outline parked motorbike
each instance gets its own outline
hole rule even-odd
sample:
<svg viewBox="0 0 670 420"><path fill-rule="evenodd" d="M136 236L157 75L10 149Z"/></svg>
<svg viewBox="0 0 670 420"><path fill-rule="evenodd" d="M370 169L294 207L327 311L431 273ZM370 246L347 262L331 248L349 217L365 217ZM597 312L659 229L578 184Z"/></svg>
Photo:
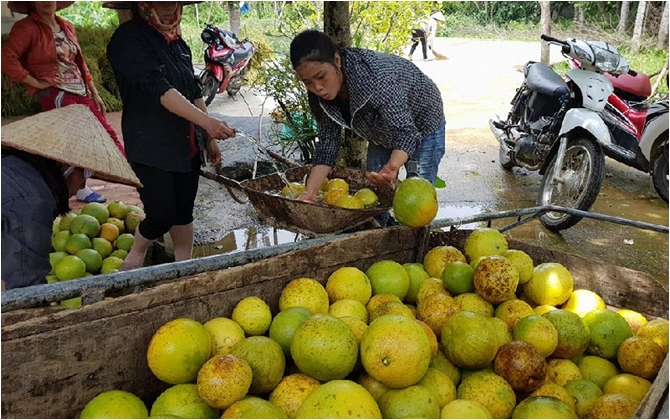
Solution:
<svg viewBox="0 0 670 420"><path fill-rule="evenodd" d="M245 80L244 76L256 49L252 42L246 38L240 42L234 33L228 30L222 29L207 23L205 28L201 34L201 39L207 46L204 53L205 67L199 77L202 84L202 95L207 105L211 103L217 93L226 91L232 98L238 93Z"/></svg>
<svg viewBox="0 0 670 420"><path fill-rule="evenodd" d="M538 171L543 175L538 198L538 205L554 205L588 211L596 199L604 177L605 159L603 148L612 144L612 136L601 114L606 107L608 98L613 92L612 82L602 73L608 72L612 75L626 74L629 70L627 61L611 46L605 42L570 39L564 41L542 34L541 40L560 46L563 55L580 63L580 67L567 71L567 82L548 66L541 63L530 61L524 66L524 80L511 101L512 108L505 121L497 117L489 121L490 128L500 144L499 159L501 166L507 170L519 166L531 171ZM541 216L542 225L553 231L567 229L578 223L581 217L561 212L548 212Z"/></svg>

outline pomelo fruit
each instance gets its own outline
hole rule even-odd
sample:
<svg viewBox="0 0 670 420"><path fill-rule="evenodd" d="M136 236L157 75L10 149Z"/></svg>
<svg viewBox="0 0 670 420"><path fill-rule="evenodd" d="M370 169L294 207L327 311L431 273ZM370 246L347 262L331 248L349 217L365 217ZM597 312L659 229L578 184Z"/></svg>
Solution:
<svg viewBox="0 0 670 420"><path fill-rule="evenodd" d="M515 297L519 277L516 269L509 260L498 255L492 255L486 257L481 260L474 271L474 285L476 292L486 300L494 304L498 304Z"/></svg>
<svg viewBox="0 0 670 420"><path fill-rule="evenodd" d="M524 341L534 346L545 357L550 356L557 348L559 341L559 335L557 330L553 324L547 319L541 316L535 315L534 313L521 318L517 321L513 329L513 336L515 340Z"/></svg>
<svg viewBox="0 0 670 420"><path fill-rule="evenodd" d="M242 358L247 361L252 370L252 383L248 392L257 395L268 393L277 385L283 376L286 363L283 351L280 345L270 338L263 336L252 336L244 339L234 345L230 350L230 354Z"/></svg>
<svg viewBox="0 0 670 420"><path fill-rule="evenodd" d="M441 294L446 295L451 297L450 293L444 288L443 280L437 278L429 277L423 281L419 288L417 292L416 297L417 304L428 297L434 294Z"/></svg>
<svg viewBox="0 0 670 420"><path fill-rule="evenodd" d="M380 317L386 315L401 315L411 319L416 319L415 315L411 309L407 306L405 304L393 301L384 302L379 305L370 313L369 317L369 321L371 322Z"/></svg>
<svg viewBox="0 0 670 420"><path fill-rule="evenodd" d="M321 385L318 380L306 374L297 373L289 375L283 377L277 386L273 389L269 395L269 401L273 403L290 418L295 418L298 410L304 401L310 393Z"/></svg>
<svg viewBox="0 0 670 420"><path fill-rule="evenodd" d="M435 187L428 181L422 178L411 177L406 179L401 182L394 193L393 204L393 214L400 224L414 228L427 225L437 216L438 206L437 197Z"/></svg>
<svg viewBox="0 0 670 420"><path fill-rule="evenodd" d="M221 417L223 419L285 419L289 417L274 404L261 398L250 396L234 403L224 411Z"/></svg>
<svg viewBox="0 0 670 420"><path fill-rule="evenodd" d="M111 257L115 257L123 260L127 257L128 253L128 251L121 249L117 249L110 254Z"/></svg>
<svg viewBox="0 0 670 420"><path fill-rule="evenodd" d="M590 338L590 342L587 348L587 353L608 359L615 359L620 345L627 339L633 335L632 330L624 318L614 311L607 309L598 309L587 313L583 318L589 329Z"/></svg>
<svg viewBox="0 0 670 420"><path fill-rule="evenodd" d="M290 182L289 184L284 186L281 191L281 195L288 198L297 199L300 195L304 193L305 189L305 185L301 183L297 182Z"/></svg>
<svg viewBox="0 0 670 420"><path fill-rule="evenodd" d="M209 333L202 324L194 320L186 318L179 318L170 321L161 326L152 337L147 350L147 359L150 370L159 379L169 384L178 384L192 382L197 378L199 370L209 358L211 353L211 339Z"/></svg>
<svg viewBox="0 0 670 420"><path fill-rule="evenodd" d="M123 220L126 217L129 210L127 205L121 201L112 201L107 207L110 217L111 217Z"/></svg>
<svg viewBox="0 0 670 420"><path fill-rule="evenodd" d="M100 393L86 404L80 415L81 419L108 418L139 419L146 419L149 415L147 408L143 401L138 397L130 392L119 390L111 390Z"/></svg>
<svg viewBox="0 0 670 420"><path fill-rule="evenodd" d="M332 303L329 308L328 314L338 318L341 318L347 316L355 318L367 323L369 315L365 305L358 300L348 299L342 299L344 300L339 300Z"/></svg>
<svg viewBox="0 0 670 420"><path fill-rule="evenodd" d="M484 371L473 373L463 380L457 389L457 395L459 399L471 400L480 404L488 410L493 418L510 418L513 411L516 405L516 396L511 386L501 377L492 372Z"/></svg>
<svg viewBox="0 0 670 420"><path fill-rule="evenodd" d="M650 338L659 345L667 356L669 345L669 325L668 320L659 318L649 321L640 327L637 332L637 336Z"/></svg>
<svg viewBox="0 0 670 420"><path fill-rule="evenodd" d="M316 280L311 278L297 278L288 283L281 292L279 300L279 310L282 311L291 307L302 307L308 309L311 313L315 314L319 313L326 314L329 308L329 298L328 293L323 285Z"/></svg>
<svg viewBox="0 0 670 420"><path fill-rule="evenodd" d="M494 316L501 319L506 322L510 331L513 331L517 323L520 319L529 315L533 315L535 314L532 307L527 303L519 299L512 298L501 303L495 308Z"/></svg>
<svg viewBox="0 0 670 420"><path fill-rule="evenodd" d="M546 375L546 361L540 352L532 345L523 341L514 341L505 344L499 348L494 361L494 370L496 374L504 378L512 387L516 392L525 393L529 393L539 388L544 383Z"/></svg>
<svg viewBox="0 0 670 420"><path fill-rule="evenodd" d="M106 221L109 216L109 212L106 205L100 203L94 202L92 203L88 203L81 209L81 214L90 215L96 218L101 225Z"/></svg>
<svg viewBox="0 0 670 420"><path fill-rule="evenodd" d="M441 408L450 402L456 399L456 386L447 374L438 369L429 367L429 368L424 376L416 385L422 386L431 391L432 391L435 396L439 407Z"/></svg>
<svg viewBox="0 0 670 420"><path fill-rule="evenodd" d="M450 317L461 310L460 303L453 298L445 294L435 293L421 300L417 306L417 318L425 323L430 327L437 337L441 336L443 327Z"/></svg>
<svg viewBox="0 0 670 420"><path fill-rule="evenodd" d="M86 265L83 260L78 257L74 255L69 255L62 258L56 265L54 272L57 277L60 281L76 279L84 276L86 272Z"/></svg>
<svg viewBox="0 0 670 420"><path fill-rule="evenodd" d="M558 344L552 356L557 357L570 359L580 355L585 351L590 341L589 329L583 319L573 312L559 309L547 312L541 315L552 323L558 333Z"/></svg>
<svg viewBox="0 0 670 420"><path fill-rule="evenodd" d="M621 394L604 394L595 401L589 412L589 418L596 419L628 419L633 418L638 406L638 401L629 395Z"/></svg>
<svg viewBox="0 0 670 420"><path fill-rule="evenodd" d="M582 379L582 376L578 366L572 360L557 358L548 359L547 366L547 375L546 379L561 386L565 386L567 382L578 379Z"/></svg>
<svg viewBox="0 0 670 420"><path fill-rule="evenodd" d="M459 294L474 292L474 270L468 263L461 261L454 261L445 267L442 277L445 288L454 296L461 295Z"/></svg>
<svg viewBox="0 0 670 420"><path fill-rule="evenodd" d="M499 318L494 317L486 318L492 326L493 326L497 342L499 347L505 344L512 342L514 339L512 333L509 329L507 323Z"/></svg>
<svg viewBox="0 0 670 420"><path fill-rule="evenodd" d="M68 241L72 234L69 230L62 230L52 236L51 241L52 246L55 251L60 252L66 252L66 246Z"/></svg>
<svg viewBox="0 0 670 420"><path fill-rule="evenodd" d="M353 331L356 338L358 344L360 345L361 338L367 328L367 324L359 319L347 316L339 318L348 325L351 330Z"/></svg>
<svg viewBox="0 0 670 420"><path fill-rule="evenodd" d="M346 191L342 189L333 189L331 190L326 192L323 198L324 202L327 204L332 205L334 206L339 198L348 194L347 193Z"/></svg>
<svg viewBox="0 0 670 420"><path fill-rule="evenodd" d="M592 291L584 289L577 289L573 291L568 299L562 307L562 309L577 313L579 316L584 317L587 313L597 309L606 309L606 305L603 299L596 293Z"/></svg>
<svg viewBox="0 0 670 420"><path fill-rule="evenodd" d="M647 323L648 321L645 316L638 312L628 309L621 309L616 311L620 315L627 321L633 332L633 334L637 334L638 329L643 325Z"/></svg>
<svg viewBox="0 0 670 420"><path fill-rule="evenodd" d="M100 228L100 223L97 218L91 215L85 214L81 214L76 217L71 223L70 228L70 232L74 234L80 233L92 238L97 236Z"/></svg>
<svg viewBox="0 0 670 420"><path fill-rule="evenodd" d="M441 342L446 356L451 362L464 369L477 369L487 366L493 361L498 350L498 341L493 327L485 317L471 312L460 311L448 318L441 332Z"/></svg>
<svg viewBox="0 0 670 420"><path fill-rule="evenodd" d="M517 270L519 277L519 284L523 284L530 280L532 276L534 265L532 258L525 252L517 249L510 249L503 251L499 254L511 261Z"/></svg>
<svg viewBox="0 0 670 420"><path fill-rule="evenodd" d="M468 260L468 261L472 261L479 257L485 256L498 255L509 249L506 237L496 229L484 227L479 227L472 232L465 240L464 245L464 253Z"/></svg>
<svg viewBox="0 0 670 420"><path fill-rule="evenodd" d="M651 338L635 336L627 339L619 346L617 354L617 361L622 371L650 380L656 377L665 359L665 355L662 349Z"/></svg>
<svg viewBox="0 0 670 420"><path fill-rule="evenodd" d="M327 192L338 189L343 191L348 194L349 192L349 185L346 181L346 180L339 178L333 178L328 181L326 185L326 190Z"/></svg>
<svg viewBox="0 0 670 420"><path fill-rule="evenodd" d="M589 380L597 385L602 389L604 388L604 384L612 377L618 375L620 372L616 365L608 360L597 356L587 355L578 360L576 364L579 368L582 378Z"/></svg>
<svg viewBox="0 0 670 420"><path fill-rule="evenodd" d="M329 276L325 287L331 303L345 299L352 299L360 301L363 305L367 304L372 294L372 287L369 279L363 271L355 267L341 267L334 272Z"/></svg>
<svg viewBox="0 0 670 420"><path fill-rule="evenodd" d="M119 249L125 250L129 252L134 244L134 235L129 233L126 233L119 235L115 242L116 248Z"/></svg>
<svg viewBox="0 0 670 420"><path fill-rule="evenodd" d="M261 299L255 296L248 296L237 303L232 312L231 319L237 323L244 331L247 336L255 336L265 334L268 330L272 321L272 314L268 305Z"/></svg>
<svg viewBox="0 0 670 420"><path fill-rule="evenodd" d="M118 234L125 233L125 224L124 220L117 218L113 217L109 217L105 223L107 223L112 224L116 226L119 232L120 233Z"/></svg>
<svg viewBox="0 0 670 420"><path fill-rule="evenodd" d="M92 248L100 254L103 259L111 255L113 251L113 246L110 242L103 238L96 237L91 240Z"/></svg>
<svg viewBox="0 0 670 420"><path fill-rule="evenodd" d="M427 252L423 261L423 266L426 272L432 277L440 279L443 279L443 273L446 267L452 263L457 261L466 262L466 258L460 250L453 246L447 245L433 247Z"/></svg>
<svg viewBox="0 0 670 420"><path fill-rule="evenodd" d="M432 359L429 365L430 368L435 368L447 374L457 387L461 380L461 371L457 366L447 359L442 350L438 349L437 353L435 355Z"/></svg>
<svg viewBox="0 0 670 420"><path fill-rule="evenodd" d="M83 234L72 234L68 239L66 245L66 250L69 254L74 255L78 252L83 249L88 249L92 247L91 241L89 237Z"/></svg>
<svg viewBox="0 0 670 420"><path fill-rule="evenodd" d="M197 382L198 392L200 396L209 406L219 409L225 409L246 396L252 382L252 371L250 365L243 359L230 354L226 355L218 355L213 357L203 364L197 375Z"/></svg>
<svg viewBox="0 0 670 420"><path fill-rule="evenodd" d="M650 390L652 383L642 377L627 373L622 373L609 378L605 383L603 387L603 393L610 394L625 394L633 397L639 402L641 402Z"/></svg>
<svg viewBox="0 0 670 420"><path fill-rule="evenodd" d="M70 255L66 252L62 251L57 251L49 253L49 260L52 271L55 270L55 266L56 266L58 262L68 255Z"/></svg>
<svg viewBox="0 0 670 420"><path fill-rule="evenodd" d="M383 418L390 419L415 418L438 418L440 414L440 407L437 400L437 396L430 390L423 386L418 385L414 385L400 389L391 389L385 392L379 399L378 404Z"/></svg>
<svg viewBox="0 0 670 420"><path fill-rule="evenodd" d="M369 313L374 312L378 306L385 302L394 301L399 303L403 303L402 302L399 297L393 294L386 293L382 294L373 295L366 306Z"/></svg>
<svg viewBox="0 0 670 420"><path fill-rule="evenodd" d="M78 216L76 213L72 212L68 212L68 213L60 218L58 226L59 231L70 230L71 225L73 220Z"/></svg>
<svg viewBox="0 0 670 420"><path fill-rule="evenodd" d="M534 269L532 278L523 285L523 291L529 299L539 305L550 305L554 306L562 304L568 300L573 292L574 284L572 276L568 270L561 263L550 262L538 264Z"/></svg>
<svg viewBox="0 0 670 420"><path fill-rule="evenodd" d="M456 399L442 407L440 418L445 419L491 419L492 417L487 408L477 402L463 399Z"/></svg>
<svg viewBox="0 0 670 420"><path fill-rule="evenodd" d="M246 337L243 329L236 322L229 318L223 317L218 317L211 319L204 324L205 328L210 335L212 347L211 354L214 355L222 355L229 354L232 347Z"/></svg>
<svg viewBox="0 0 670 420"><path fill-rule="evenodd" d="M531 393L529 397L552 397L557 399L563 402L569 409L574 411L575 406L575 402L573 398L567 392L563 387L559 385L552 382L545 382L541 387Z"/></svg>
<svg viewBox="0 0 670 420"><path fill-rule="evenodd" d="M164 418L164 416L174 416L174 418L213 419L219 418L219 410L209 406L198 394L198 389L196 384L179 384L171 387L161 393L156 399L151 407L150 414L151 418Z"/></svg>
<svg viewBox="0 0 670 420"><path fill-rule="evenodd" d="M101 269L102 265L102 257L98 252L93 249L83 249L74 254L78 257L85 263L86 268L86 272L95 274Z"/></svg>
<svg viewBox="0 0 670 420"><path fill-rule="evenodd" d="M365 272L370 281L373 295L384 294L395 294L401 301L405 298L409 290L410 281L409 276L401 264L391 260L384 260L373 263Z"/></svg>
<svg viewBox="0 0 670 420"><path fill-rule="evenodd" d="M423 282L431 276L425 271L422 263L406 263L401 265L405 268L410 280L410 284L407 295L404 300L409 303L418 303L416 298L419 288Z"/></svg>
<svg viewBox="0 0 670 420"><path fill-rule="evenodd" d="M578 419L576 413L562 401L554 397L540 396L526 398L515 408L512 414L512 419L535 419L539 418L548 419L552 418L559 419Z"/></svg>
<svg viewBox="0 0 670 420"><path fill-rule="evenodd" d="M390 389L372 377L367 372L363 371L358 378L357 382L365 388L373 397L375 401L379 401L379 399L384 393Z"/></svg>
<svg viewBox="0 0 670 420"><path fill-rule="evenodd" d="M593 405L598 398L603 395L603 391L597 385L590 381L585 379L575 379L567 382L564 387L567 392L575 401L575 411L579 418L587 418L588 415Z"/></svg>
<svg viewBox="0 0 670 420"><path fill-rule="evenodd" d="M483 316L488 317L494 317L494 308L492 304L484 299L476 293L465 293L457 295L453 298L460 303L462 310L477 313Z"/></svg>
<svg viewBox="0 0 670 420"><path fill-rule="evenodd" d="M100 226L99 237L106 239L111 242L113 242L120 236L120 231L117 225L107 222L105 222Z"/></svg>
<svg viewBox="0 0 670 420"><path fill-rule="evenodd" d="M292 307L279 312L272 320L268 333L269 337L277 342L281 347L286 357L290 357L290 348L295 332L302 323L306 321L311 316L311 312L307 309L302 307Z"/></svg>
<svg viewBox="0 0 670 420"><path fill-rule="evenodd" d="M130 211L127 215L124 220L125 230L126 233L134 234L137 228L141 222L144 218L143 213L139 213L134 211Z"/></svg>
<svg viewBox="0 0 670 420"><path fill-rule="evenodd" d="M296 418L371 418L378 419L382 418L378 405L370 393L362 386L352 381L346 380L332 380L314 389L305 399L296 414Z"/></svg>
<svg viewBox="0 0 670 420"><path fill-rule="evenodd" d="M365 207L364 203L359 199L353 196L349 195L344 195L339 197L338 197L334 204L337 208L338 207L349 209L364 209Z"/></svg>
<svg viewBox="0 0 670 420"><path fill-rule="evenodd" d="M123 263L123 259L116 257L110 255L109 257L103 259L102 264L100 271L101 274L105 274L112 273L118 271Z"/></svg>
<svg viewBox="0 0 670 420"><path fill-rule="evenodd" d="M373 207L378 201L378 197L376 193L370 189L366 188L363 188L355 192L354 197L355 197L362 201L365 207Z"/></svg>

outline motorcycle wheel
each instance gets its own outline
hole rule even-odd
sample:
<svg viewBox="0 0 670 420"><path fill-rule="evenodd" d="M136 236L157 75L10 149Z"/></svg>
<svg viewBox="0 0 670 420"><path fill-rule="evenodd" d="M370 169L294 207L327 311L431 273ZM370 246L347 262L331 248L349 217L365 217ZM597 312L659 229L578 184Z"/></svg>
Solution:
<svg viewBox="0 0 670 420"><path fill-rule="evenodd" d="M651 174L654 187L661 198L668 204L668 195L669 183L668 179L669 171L669 163L668 161L669 157L668 142L658 152L652 164L652 169Z"/></svg>
<svg viewBox="0 0 670 420"><path fill-rule="evenodd" d="M244 79L242 75L243 73L242 72L239 76L235 76L230 80L227 88L227 92L229 96L234 97L240 90L243 85L244 81Z"/></svg>
<svg viewBox="0 0 670 420"><path fill-rule="evenodd" d="M499 162L502 168L508 171L512 171L512 169L517 165L515 165L513 160L509 157L508 153L505 152L501 146L499 149Z"/></svg>
<svg viewBox="0 0 670 420"><path fill-rule="evenodd" d="M218 90L219 86L219 82L211 71L204 71L200 77L200 81L203 87L202 90L202 96L205 100L206 105L209 105L213 100Z"/></svg>
<svg viewBox="0 0 670 420"><path fill-rule="evenodd" d="M591 140L584 138L579 138L568 142L560 173L556 174L555 162L558 156L553 157L545 173L540 187L539 200L539 205L554 205L588 211L596 200L599 193L604 176L605 162L604 154L600 146ZM560 212L548 212L541 216L541 222L548 229L555 232L570 228L583 218ZM552 183L551 180L558 177L564 180L559 183Z"/></svg>

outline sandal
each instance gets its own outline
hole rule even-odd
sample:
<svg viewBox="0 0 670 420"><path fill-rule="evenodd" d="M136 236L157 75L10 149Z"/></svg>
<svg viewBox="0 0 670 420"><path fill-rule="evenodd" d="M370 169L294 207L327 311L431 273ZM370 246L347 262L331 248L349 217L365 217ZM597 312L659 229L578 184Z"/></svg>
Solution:
<svg viewBox="0 0 670 420"><path fill-rule="evenodd" d="M95 192L93 192L90 194L82 200L78 199L76 200L78 201L86 203L91 203L95 202L99 203L103 203L107 201L105 197Z"/></svg>

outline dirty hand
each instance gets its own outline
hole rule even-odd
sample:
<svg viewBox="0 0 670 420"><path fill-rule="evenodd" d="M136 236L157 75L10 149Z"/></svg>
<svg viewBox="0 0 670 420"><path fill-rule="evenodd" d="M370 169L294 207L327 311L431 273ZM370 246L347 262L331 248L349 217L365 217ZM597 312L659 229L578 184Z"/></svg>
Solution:
<svg viewBox="0 0 670 420"><path fill-rule="evenodd" d="M394 164L390 163L383 166L379 172L370 172L368 175L368 179L375 185L379 187L385 186L392 185L396 179L398 175L399 168Z"/></svg>
<svg viewBox="0 0 670 420"><path fill-rule="evenodd" d="M210 137L223 140L234 137L236 134L236 130L224 122L211 117L209 117L206 126L202 127L206 130Z"/></svg>
<svg viewBox="0 0 670 420"><path fill-rule="evenodd" d="M207 146L206 154L208 162L211 166L215 166L219 164L222 158L221 156L221 152L215 139L212 138L208 141Z"/></svg>
<svg viewBox="0 0 670 420"><path fill-rule="evenodd" d="M303 201L313 203L316 201L316 195L308 192L303 192L298 198L299 201Z"/></svg>

